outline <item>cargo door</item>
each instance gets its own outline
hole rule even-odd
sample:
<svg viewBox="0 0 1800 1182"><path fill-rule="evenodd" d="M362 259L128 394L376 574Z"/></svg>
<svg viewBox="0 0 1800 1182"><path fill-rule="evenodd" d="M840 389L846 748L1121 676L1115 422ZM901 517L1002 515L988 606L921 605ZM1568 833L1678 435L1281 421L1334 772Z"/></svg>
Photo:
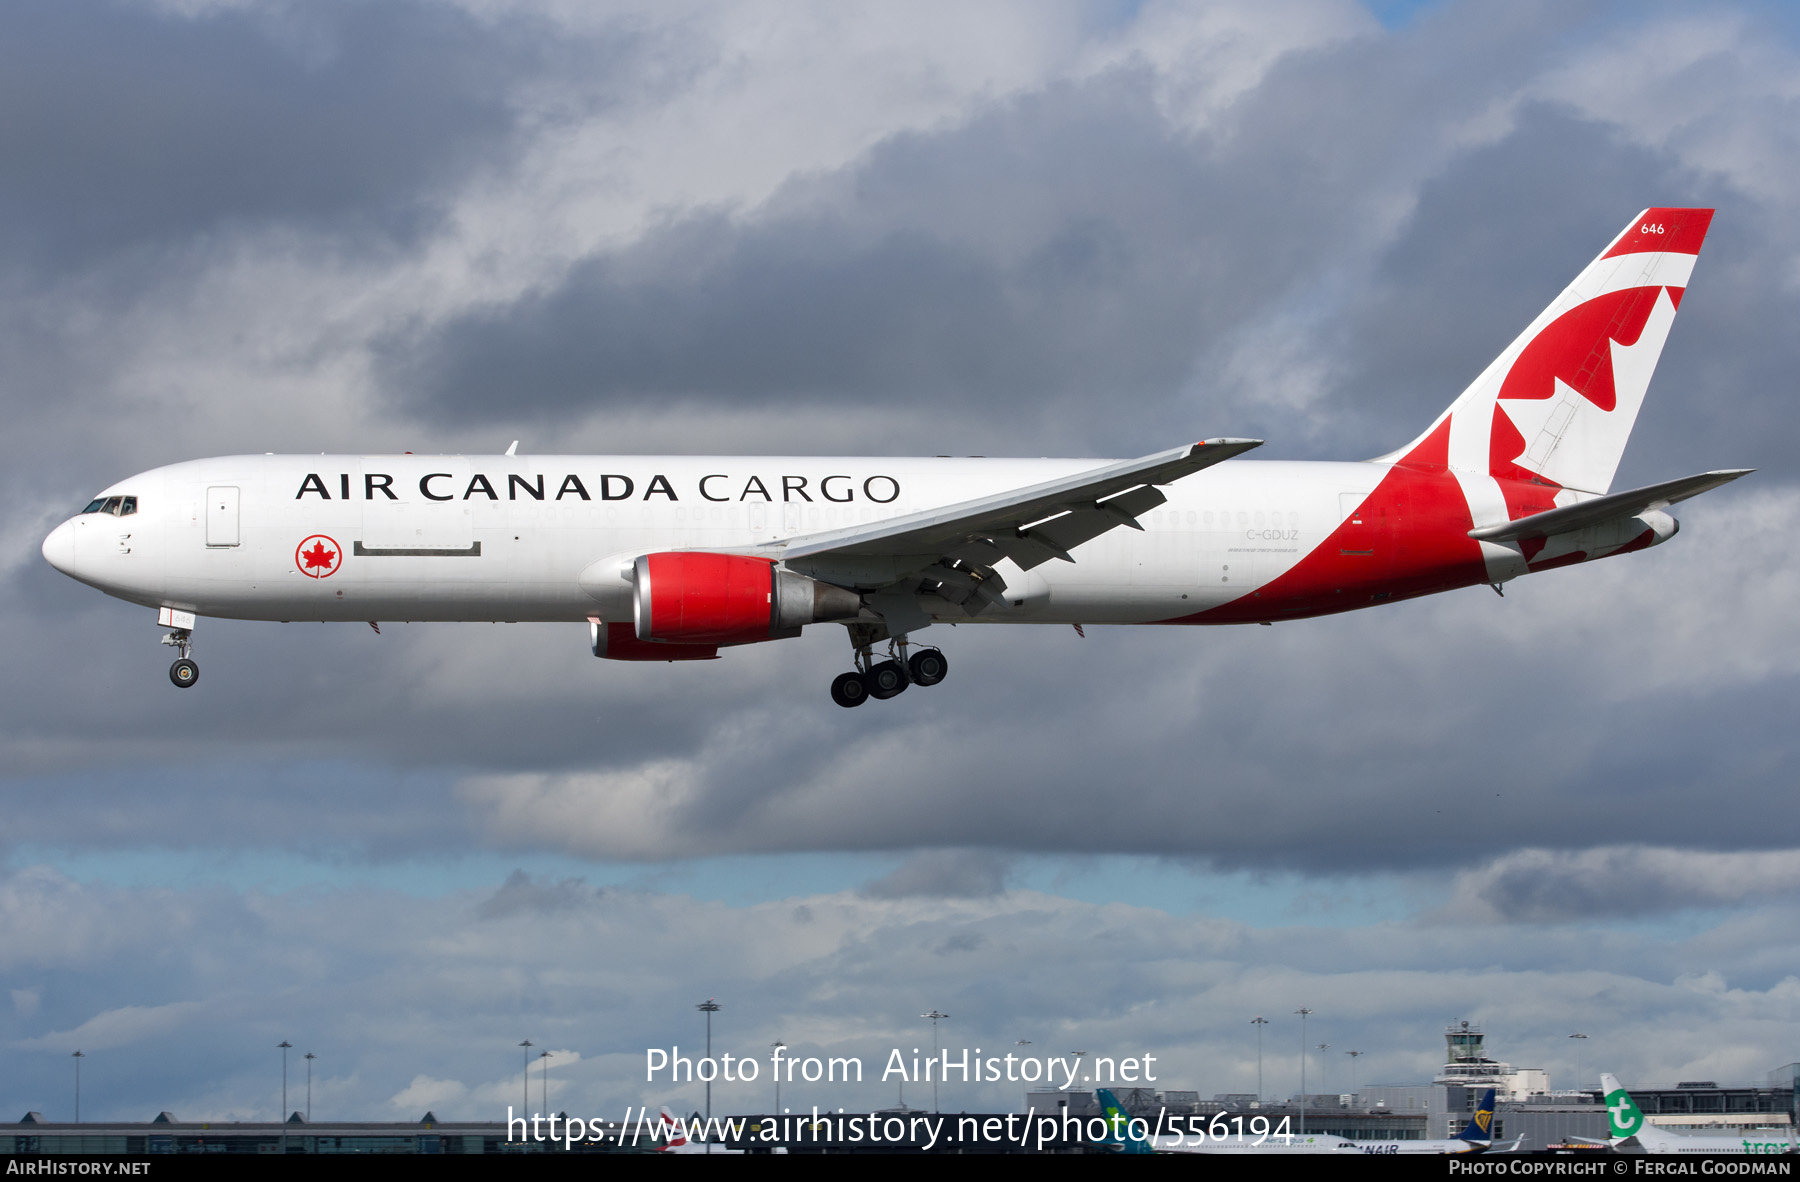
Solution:
<svg viewBox="0 0 1800 1182"><path fill-rule="evenodd" d="M471 481L471 462L465 457L428 456L372 457L362 459L362 487L355 490L362 503L362 535L353 548L356 555L410 557L449 555L476 555L469 502L464 498ZM509 489L504 477L490 474L487 487L493 488L495 501L508 497ZM543 491L540 476L533 492Z"/></svg>

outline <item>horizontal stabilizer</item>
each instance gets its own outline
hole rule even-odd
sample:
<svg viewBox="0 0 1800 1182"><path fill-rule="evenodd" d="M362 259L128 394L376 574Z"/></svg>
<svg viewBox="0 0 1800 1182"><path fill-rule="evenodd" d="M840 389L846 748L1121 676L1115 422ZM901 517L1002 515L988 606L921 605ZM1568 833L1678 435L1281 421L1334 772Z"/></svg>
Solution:
<svg viewBox="0 0 1800 1182"><path fill-rule="evenodd" d="M1468 536L1482 541L1506 542L1547 537L1580 529L1614 519L1627 518L1652 509L1659 509L1721 486L1750 473L1752 469L1707 472L1659 484L1607 495L1538 513L1506 523L1469 530Z"/></svg>

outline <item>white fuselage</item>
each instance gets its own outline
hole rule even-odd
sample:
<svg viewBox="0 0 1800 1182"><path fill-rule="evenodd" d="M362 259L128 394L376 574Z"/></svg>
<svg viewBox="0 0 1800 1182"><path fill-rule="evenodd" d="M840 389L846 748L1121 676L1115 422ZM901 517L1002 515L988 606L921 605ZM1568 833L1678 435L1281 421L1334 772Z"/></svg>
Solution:
<svg viewBox="0 0 1800 1182"><path fill-rule="evenodd" d="M666 550L746 550L779 539L882 520L1001 492L1094 467L1106 461L1078 459L495 456L269 456L202 459L143 472L99 494L136 497L135 514L86 513L63 524L43 544L56 567L121 599L208 616L268 620L574 621L630 618L630 586L620 572L633 554ZM996 622L1139 623L1183 618L1252 595L1332 534L1390 470L1387 464L1236 461L1166 485L1167 504L1143 516L1143 531L1117 529L1076 549L1073 563L1051 562L1025 573L1006 563L1007 605L980 618ZM922 598L937 618L969 620L959 607Z"/></svg>

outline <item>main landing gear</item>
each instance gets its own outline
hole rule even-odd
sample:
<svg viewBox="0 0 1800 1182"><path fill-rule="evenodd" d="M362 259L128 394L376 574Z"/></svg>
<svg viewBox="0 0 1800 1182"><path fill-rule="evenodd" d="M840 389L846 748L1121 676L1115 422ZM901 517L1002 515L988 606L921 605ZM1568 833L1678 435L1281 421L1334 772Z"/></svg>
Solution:
<svg viewBox="0 0 1800 1182"><path fill-rule="evenodd" d="M188 628L176 628L162 638L161 643L178 649L179 657L170 667L169 674L171 682L179 688L190 688L196 683L199 671L197 663L190 658L192 630Z"/></svg>
<svg viewBox="0 0 1800 1182"><path fill-rule="evenodd" d="M887 660L875 660L872 651L876 637L858 633L853 625L851 639L856 648L855 657L856 670L839 675L831 684L832 701L845 708L861 705L868 698L884 700L900 695L910 685L931 686L940 683L947 674L947 658L937 648L922 648L908 655L909 641L904 637L889 640Z"/></svg>

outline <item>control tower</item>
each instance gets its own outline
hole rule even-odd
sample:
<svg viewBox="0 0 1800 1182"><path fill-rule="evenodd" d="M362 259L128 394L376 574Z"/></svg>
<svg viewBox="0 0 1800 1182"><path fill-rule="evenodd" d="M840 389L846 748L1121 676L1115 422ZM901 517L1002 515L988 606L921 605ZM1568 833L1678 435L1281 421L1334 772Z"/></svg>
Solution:
<svg viewBox="0 0 1800 1182"><path fill-rule="evenodd" d="M1448 1027L1445 1034L1447 1046L1446 1063L1450 1065L1488 1063L1483 1051L1484 1035L1480 1027L1463 1020Z"/></svg>
<svg viewBox="0 0 1800 1182"><path fill-rule="evenodd" d="M1433 1083L1459 1085L1473 1089L1495 1087L1498 1100L1524 1101L1529 1095L1548 1091L1548 1076L1542 1069L1530 1068L1516 1069L1509 1063L1494 1060L1486 1056L1484 1046L1485 1035L1480 1026L1464 1020L1446 1027L1446 1063Z"/></svg>

